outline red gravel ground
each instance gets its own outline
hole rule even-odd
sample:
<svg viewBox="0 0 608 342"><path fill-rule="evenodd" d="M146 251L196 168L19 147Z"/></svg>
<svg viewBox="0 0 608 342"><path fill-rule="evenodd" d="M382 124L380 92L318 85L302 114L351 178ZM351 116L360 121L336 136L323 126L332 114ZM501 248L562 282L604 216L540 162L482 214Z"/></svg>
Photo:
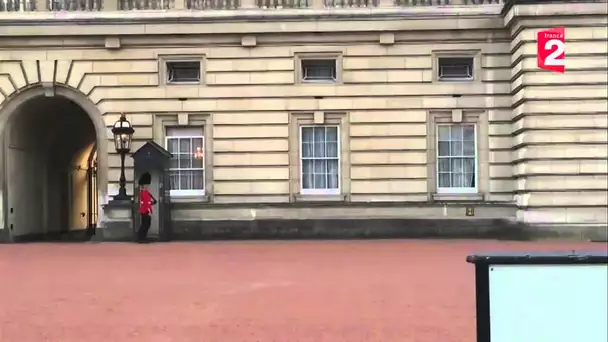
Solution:
<svg viewBox="0 0 608 342"><path fill-rule="evenodd" d="M505 250L596 250L605 248L603 244L539 242L529 243L482 241L382 240L378 241L328 241L179 243L140 245L130 244L40 244L0 245L0 342L116 342L131 341L154 342L360 342L471 342L475 340L473 266L465 263L465 257L473 252Z"/></svg>

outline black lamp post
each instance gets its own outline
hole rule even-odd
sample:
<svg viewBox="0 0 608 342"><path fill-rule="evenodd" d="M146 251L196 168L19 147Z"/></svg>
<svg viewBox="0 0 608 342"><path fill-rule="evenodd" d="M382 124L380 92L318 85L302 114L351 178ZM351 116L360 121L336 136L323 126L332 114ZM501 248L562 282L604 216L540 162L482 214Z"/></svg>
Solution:
<svg viewBox="0 0 608 342"><path fill-rule="evenodd" d="M121 171L119 183L120 186L118 194L114 196L114 200L130 200L130 196L127 195L125 185L126 187L125 166L125 155L130 152L132 138L134 131L130 123L126 118L124 114L122 114L119 120L116 122L111 130L114 136L114 142L116 151L120 154L121 160Z"/></svg>

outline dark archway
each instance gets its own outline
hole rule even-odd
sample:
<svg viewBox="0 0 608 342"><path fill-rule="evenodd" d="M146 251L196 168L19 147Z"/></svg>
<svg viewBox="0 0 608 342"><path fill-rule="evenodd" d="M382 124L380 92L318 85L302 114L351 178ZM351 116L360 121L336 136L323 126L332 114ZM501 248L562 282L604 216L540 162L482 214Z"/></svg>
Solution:
<svg viewBox="0 0 608 342"><path fill-rule="evenodd" d="M42 94L28 97L13 108L4 126L3 133L4 185L3 189L5 225L13 241L86 239L91 236L97 223L97 215L100 197L98 179L97 149L99 140L100 125L92 120L91 113L67 96L59 96L47 97Z"/></svg>

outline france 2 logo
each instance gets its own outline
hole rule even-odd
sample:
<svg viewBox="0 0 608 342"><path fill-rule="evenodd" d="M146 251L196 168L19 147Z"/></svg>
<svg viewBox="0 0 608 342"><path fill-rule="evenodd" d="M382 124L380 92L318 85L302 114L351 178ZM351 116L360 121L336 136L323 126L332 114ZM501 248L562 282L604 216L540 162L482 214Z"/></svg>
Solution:
<svg viewBox="0 0 608 342"><path fill-rule="evenodd" d="M565 73L565 28L563 27L539 31L537 34L537 64L538 68L554 72Z"/></svg>

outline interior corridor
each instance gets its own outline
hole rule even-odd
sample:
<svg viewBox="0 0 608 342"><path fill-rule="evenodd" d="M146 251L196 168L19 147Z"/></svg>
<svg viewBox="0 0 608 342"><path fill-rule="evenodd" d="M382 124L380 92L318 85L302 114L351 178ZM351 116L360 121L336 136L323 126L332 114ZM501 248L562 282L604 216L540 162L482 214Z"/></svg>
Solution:
<svg viewBox="0 0 608 342"><path fill-rule="evenodd" d="M69 232L91 233L96 221L97 204L96 173L96 135L94 126L86 112L76 104L62 97L38 97L22 104L12 116L6 130L4 149L7 193L5 207L8 227L13 240L31 240L54 239L64 236Z"/></svg>

